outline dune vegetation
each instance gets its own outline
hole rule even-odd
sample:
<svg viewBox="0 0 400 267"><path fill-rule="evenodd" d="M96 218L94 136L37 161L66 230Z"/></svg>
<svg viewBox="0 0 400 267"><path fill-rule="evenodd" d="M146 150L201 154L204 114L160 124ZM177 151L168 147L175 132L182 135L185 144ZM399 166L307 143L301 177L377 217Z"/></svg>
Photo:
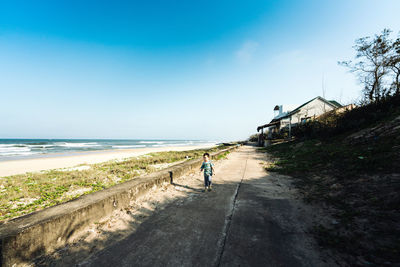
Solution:
<svg viewBox="0 0 400 267"><path fill-rule="evenodd" d="M213 148L184 151L174 151L151 153L144 155L127 159L122 161L111 161L103 163L90 165L84 165L73 168L57 169L52 170L5 177L0 177L0 221L3 221L59 204L79 197L80 196L101 190L126 181L137 178L141 175L151 173L171 166L186 161L199 158L206 152L215 152L227 147L222 145ZM226 156L230 152L226 152L214 158L217 160Z"/></svg>

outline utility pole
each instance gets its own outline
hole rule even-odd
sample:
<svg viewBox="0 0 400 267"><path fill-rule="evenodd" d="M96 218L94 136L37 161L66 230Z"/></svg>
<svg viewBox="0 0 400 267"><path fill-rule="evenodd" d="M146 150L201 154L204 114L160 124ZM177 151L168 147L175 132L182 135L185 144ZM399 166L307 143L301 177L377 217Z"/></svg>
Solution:
<svg viewBox="0 0 400 267"><path fill-rule="evenodd" d="M324 73L322 76L322 90L323 98L325 99L326 96L325 95L326 92L324 80ZM324 113L326 112L325 101L323 104L323 111Z"/></svg>

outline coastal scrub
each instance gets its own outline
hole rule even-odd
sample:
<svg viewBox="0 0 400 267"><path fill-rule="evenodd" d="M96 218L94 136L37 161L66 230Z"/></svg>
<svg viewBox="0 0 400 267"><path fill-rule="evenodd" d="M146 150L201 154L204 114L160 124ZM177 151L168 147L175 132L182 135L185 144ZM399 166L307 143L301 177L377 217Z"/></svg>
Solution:
<svg viewBox="0 0 400 267"><path fill-rule="evenodd" d="M103 163L82 166L74 168L58 169L41 172L9 176L0 178L0 222L65 202L79 197L85 194L89 194L138 177L138 176L160 170L182 162L194 159L199 158L206 152L215 152L227 147L222 145L209 149L203 149L184 151L174 151L151 153L142 156L134 157L121 161L110 161ZM226 152L216 158L216 160L226 157L229 152Z"/></svg>

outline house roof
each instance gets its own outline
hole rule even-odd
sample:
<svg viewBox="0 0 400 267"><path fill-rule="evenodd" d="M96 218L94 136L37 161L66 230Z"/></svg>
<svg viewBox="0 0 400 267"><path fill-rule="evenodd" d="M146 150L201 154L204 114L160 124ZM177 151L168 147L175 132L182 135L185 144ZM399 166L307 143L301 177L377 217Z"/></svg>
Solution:
<svg viewBox="0 0 400 267"><path fill-rule="evenodd" d="M279 123L279 121L274 121L276 122L273 122L263 125L257 127L257 132L261 129L271 126L275 125Z"/></svg>
<svg viewBox="0 0 400 267"><path fill-rule="evenodd" d="M330 100L328 101L338 107L343 107L343 105L342 105L338 102L334 100Z"/></svg>
<svg viewBox="0 0 400 267"><path fill-rule="evenodd" d="M316 99L318 99L335 108L343 107L341 104L334 100L327 100L319 96L316 97L310 100L299 106L292 111L288 112L286 112L272 119L270 123L263 125L257 127L257 131L258 131L263 128L275 125L276 124L282 119L287 118L292 115L300 111L302 107L308 104ZM275 110L275 109L277 106L273 109Z"/></svg>
<svg viewBox="0 0 400 267"><path fill-rule="evenodd" d="M300 111L302 107L303 107L316 99L318 99L333 107L334 108L342 107L342 105L336 101L332 100L329 101L319 96L316 97L308 101L296 108L295 109L284 116L278 118L274 118L271 122L276 121L281 119L286 118Z"/></svg>
<svg viewBox="0 0 400 267"><path fill-rule="evenodd" d="M276 121L282 118L287 117L288 114L289 116L290 111L286 111L288 112L284 112L274 117L272 121L270 122L275 121Z"/></svg>

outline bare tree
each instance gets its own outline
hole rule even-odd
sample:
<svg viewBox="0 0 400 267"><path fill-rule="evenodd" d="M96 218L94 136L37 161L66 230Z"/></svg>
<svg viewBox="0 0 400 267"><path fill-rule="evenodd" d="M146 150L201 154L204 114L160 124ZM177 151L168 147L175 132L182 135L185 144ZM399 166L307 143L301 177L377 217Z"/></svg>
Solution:
<svg viewBox="0 0 400 267"><path fill-rule="evenodd" d="M391 52L393 47L392 42L389 38L391 31L388 29L384 29L381 34L373 36L375 38L366 37L360 38L356 40L356 44L353 47L357 52L356 56L357 62L347 61L339 62L339 64L350 68L350 71L355 72L359 78L360 82L364 84L364 89L365 97L371 102L376 101L380 101L380 99L389 93L390 88L386 86L386 82L385 77L390 71L388 64Z"/></svg>
<svg viewBox="0 0 400 267"><path fill-rule="evenodd" d="M392 71L394 77L393 81L391 85L391 90L395 95L399 95L400 93L400 32L399 35L397 39L392 43L392 47L390 55L388 61L388 66Z"/></svg>

